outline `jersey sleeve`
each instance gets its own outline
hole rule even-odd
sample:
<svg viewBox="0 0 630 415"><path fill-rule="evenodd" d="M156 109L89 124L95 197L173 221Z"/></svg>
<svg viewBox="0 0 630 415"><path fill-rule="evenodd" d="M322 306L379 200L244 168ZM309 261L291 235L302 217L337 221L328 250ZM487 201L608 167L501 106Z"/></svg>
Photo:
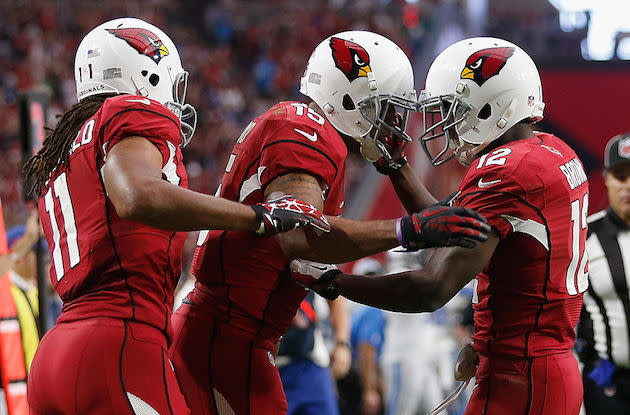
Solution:
<svg viewBox="0 0 630 415"><path fill-rule="evenodd" d="M164 167L181 141L180 122L173 112L156 101L142 97L125 95L112 98L105 101L99 135L102 150L106 155L111 148L120 141L131 136L139 136L145 138L155 145L162 155Z"/></svg>
<svg viewBox="0 0 630 415"><path fill-rule="evenodd" d="M333 185L337 176L343 174L342 170L346 154L345 146L339 137L332 137L325 130L288 120L281 124L277 121L266 127L267 132L263 138L264 142L260 159L260 167L264 169L261 178L261 184L263 188L277 177L290 172L301 172L309 174L317 178L329 187ZM343 149L339 147L343 144Z"/></svg>
<svg viewBox="0 0 630 415"><path fill-rule="evenodd" d="M459 193L453 204L474 210L486 218L489 224L502 240L513 232L513 221L526 221L531 218L533 209L530 201L532 193L536 191L535 181L539 180L537 176L532 175L532 183L528 184L527 188L513 175L508 172L504 172L498 169L483 170L466 175L459 189ZM539 184L540 192L543 186Z"/></svg>

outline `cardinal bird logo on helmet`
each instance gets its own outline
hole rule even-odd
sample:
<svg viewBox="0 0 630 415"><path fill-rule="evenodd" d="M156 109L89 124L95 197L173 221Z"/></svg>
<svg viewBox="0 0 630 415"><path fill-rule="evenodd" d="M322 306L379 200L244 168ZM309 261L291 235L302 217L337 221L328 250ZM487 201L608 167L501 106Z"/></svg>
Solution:
<svg viewBox="0 0 630 415"><path fill-rule="evenodd" d="M168 50L158 36L149 30L141 28L125 28L121 29L107 29L108 32L125 41L139 53L147 56L153 60L157 64L165 56L169 54Z"/></svg>
<svg viewBox="0 0 630 415"><path fill-rule="evenodd" d="M334 37L330 38L330 46L332 50L332 56L336 67L342 71L350 82L360 77L367 77L368 72L371 72L369 55L363 47L354 42Z"/></svg>
<svg viewBox="0 0 630 415"><path fill-rule="evenodd" d="M505 65L508 59L514 54L515 47L497 47L495 48L488 48L475 52L467 59L465 67L461 73L461 79L472 79L477 85L481 86L490 78L498 74Z"/></svg>

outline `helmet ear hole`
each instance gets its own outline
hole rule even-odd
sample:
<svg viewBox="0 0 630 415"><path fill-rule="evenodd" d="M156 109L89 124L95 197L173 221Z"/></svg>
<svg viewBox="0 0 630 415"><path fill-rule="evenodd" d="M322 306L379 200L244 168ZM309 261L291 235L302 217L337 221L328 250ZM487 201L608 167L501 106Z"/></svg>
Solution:
<svg viewBox="0 0 630 415"><path fill-rule="evenodd" d="M487 103L481 108L481 109L478 114L477 117L484 120L489 119L492 114L491 106Z"/></svg>
<svg viewBox="0 0 630 415"><path fill-rule="evenodd" d="M159 80L159 75L158 75L154 73L149 76L149 82L152 86L156 86L158 84Z"/></svg>
<svg viewBox="0 0 630 415"><path fill-rule="evenodd" d="M343 98L342 103L344 109L350 111L356 109L356 107L351 97L347 94L345 94Z"/></svg>
<svg viewBox="0 0 630 415"><path fill-rule="evenodd" d="M148 71L146 70L142 70L141 72L142 76L146 77L148 75Z"/></svg>

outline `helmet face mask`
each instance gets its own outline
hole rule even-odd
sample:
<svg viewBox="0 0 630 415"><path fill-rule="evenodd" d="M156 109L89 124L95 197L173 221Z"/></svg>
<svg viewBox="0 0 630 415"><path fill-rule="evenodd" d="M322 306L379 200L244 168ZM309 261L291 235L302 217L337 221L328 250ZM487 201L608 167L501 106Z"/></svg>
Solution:
<svg viewBox="0 0 630 415"><path fill-rule="evenodd" d="M78 100L97 94L130 94L142 96L156 100L171 110L181 121L182 148L189 142L196 127L197 114L194 108L185 102L188 74L182 67L178 51L171 39L160 29L142 20L134 18L120 18L103 23L92 30L84 37L77 49L75 60L75 78Z"/></svg>
<svg viewBox="0 0 630 415"><path fill-rule="evenodd" d="M377 159L382 156L389 162L396 160L401 156L407 146L412 140L412 139L406 131L410 113L417 111L418 104L417 101L408 99L394 95L381 95L377 96L371 95L361 100L358 104L359 110L361 114L372 126L368 134L362 138L361 142L368 146L370 141L378 148L379 152ZM386 148L385 140L395 137L402 144L393 154Z"/></svg>
<svg viewBox="0 0 630 415"><path fill-rule="evenodd" d="M424 152L434 166L440 165L450 160L456 156L457 150L462 144L457 131L458 124L461 124L471 111L471 107L465 102L453 95L447 95L428 99L422 101L420 110L424 127L424 132L420 139ZM441 142L442 144L438 151L434 153L430 147L432 142Z"/></svg>
<svg viewBox="0 0 630 415"><path fill-rule="evenodd" d="M177 75L172 87L173 101L167 101L164 105L172 111L179 118L181 123L182 143L181 147L185 147L192 138L197 124L197 113L195 108L190 104L185 103L189 74L186 70Z"/></svg>
<svg viewBox="0 0 630 415"><path fill-rule="evenodd" d="M542 119L544 107L540 77L533 61L520 47L501 39L481 37L463 40L450 46L435 59L427 76L426 87L421 94L420 110L423 118L424 132L420 139L426 154L433 165L440 165L455 156L461 164L468 165L492 142L498 139L513 126L524 120L538 121ZM439 151L434 155L431 151L432 142L440 142Z"/></svg>
<svg viewBox="0 0 630 415"><path fill-rule="evenodd" d="M313 51L301 81L300 91L314 101L322 110L328 120L340 133L352 137L361 143L363 156L369 160L374 161L382 157L393 160L397 156L388 153L382 140L394 136L408 144L412 138L405 132L410 111L417 111L417 106L412 67L405 53L389 39L375 33L364 31L349 31L336 34L322 41Z"/></svg>

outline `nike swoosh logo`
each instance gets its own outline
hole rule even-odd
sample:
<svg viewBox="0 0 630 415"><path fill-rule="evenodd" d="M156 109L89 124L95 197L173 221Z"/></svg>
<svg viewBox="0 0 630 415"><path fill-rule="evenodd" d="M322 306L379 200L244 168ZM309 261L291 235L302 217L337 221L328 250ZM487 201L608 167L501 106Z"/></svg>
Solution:
<svg viewBox="0 0 630 415"><path fill-rule="evenodd" d="M298 133L302 135L308 139L313 142L316 142L317 140L317 132L315 131L314 130L313 134L309 134L306 132L296 128L293 129Z"/></svg>
<svg viewBox="0 0 630 415"><path fill-rule="evenodd" d="M328 268L324 267L321 267L313 265L310 265L311 267L321 271L324 271Z"/></svg>
<svg viewBox="0 0 630 415"><path fill-rule="evenodd" d="M491 186L500 182L501 182L501 179L494 180L486 182L483 181L483 178L480 178L478 182L478 187L483 188Z"/></svg>
<svg viewBox="0 0 630 415"><path fill-rule="evenodd" d="M550 146L544 145L540 146L542 147L557 155L562 157L562 153L556 149Z"/></svg>
<svg viewBox="0 0 630 415"><path fill-rule="evenodd" d="M145 98L141 99L129 99L125 101L128 102L136 102L141 103L146 105L150 105L151 103L149 99Z"/></svg>

